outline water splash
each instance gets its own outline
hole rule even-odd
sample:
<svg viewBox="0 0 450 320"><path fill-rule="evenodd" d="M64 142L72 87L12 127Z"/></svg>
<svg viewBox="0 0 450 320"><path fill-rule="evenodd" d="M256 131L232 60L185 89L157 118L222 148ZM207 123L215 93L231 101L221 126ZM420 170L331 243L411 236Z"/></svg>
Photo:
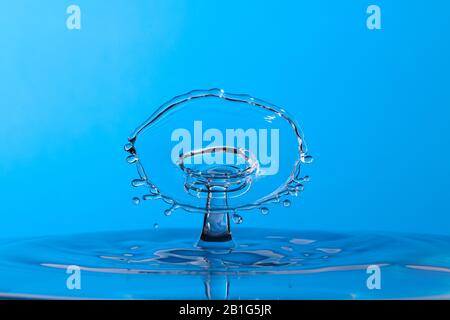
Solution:
<svg viewBox="0 0 450 320"><path fill-rule="evenodd" d="M231 94L219 89L197 90L176 97L164 104L146 121L132 132L124 149L128 153L127 162L136 166L139 177L130 183L135 187L146 187L150 192L143 196L143 200L161 199L171 206L164 213L169 215L179 208L189 212L202 212L205 216L201 239L208 241L227 241L231 239L229 220L230 214L234 223L241 223L244 219L235 212L247 210L258 209L265 215L269 212L268 205L280 203L287 208L291 203L290 198L297 196L304 188L304 183L309 180L309 176L302 176L300 172L301 166L312 162L312 157L308 154L302 133L297 123L285 110L267 102L242 94ZM174 140L180 144L185 143L176 132L181 132L189 137L194 136L194 143L183 144L176 155L177 160L173 162L174 154ZM234 135L228 140L231 129L244 134L244 140ZM195 139L200 133L201 137L200 143ZM219 163L216 159L226 159ZM223 136L228 137L224 144ZM203 133L204 127L209 129Z"/></svg>

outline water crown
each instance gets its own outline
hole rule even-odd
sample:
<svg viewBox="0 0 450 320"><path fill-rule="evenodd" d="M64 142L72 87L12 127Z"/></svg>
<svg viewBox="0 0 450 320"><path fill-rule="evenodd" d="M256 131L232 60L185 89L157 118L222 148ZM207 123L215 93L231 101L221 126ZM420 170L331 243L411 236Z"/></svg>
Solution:
<svg viewBox="0 0 450 320"><path fill-rule="evenodd" d="M139 178L132 180L133 187L145 187L149 191L141 199L146 200L161 199L170 205L164 212L167 216L177 209L205 214L201 236L201 242L227 242L231 240L230 219L237 224L242 223L243 219L239 212L245 210L258 209L264 215L269 213L269 203L281 203L287 208L291 203L290 199L303 190L303 184L310 179L300 174L301 165L312 162L312 157L308 155L302 133L295 120L283 109L271 104L244 94L229 94L219 89L195 90L171 99L156 110L151 117L133 131L129 137L124 149L128 152L127 162L136 166ZM139 204L139 198L134 198L132 202Z"/></svg>

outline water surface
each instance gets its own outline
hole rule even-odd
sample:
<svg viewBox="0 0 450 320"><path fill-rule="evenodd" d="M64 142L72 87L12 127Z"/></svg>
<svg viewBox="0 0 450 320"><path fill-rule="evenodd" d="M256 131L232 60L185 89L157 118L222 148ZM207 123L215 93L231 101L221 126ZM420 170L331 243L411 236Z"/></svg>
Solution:
<svg viewBox="0 0 450 320"><path fill-rule="evenodd" d="M354 299L431 298L450 298L450 237L433 235L340 233L270 230L242 228L234 231L234 247L226 249L205 249L197 246L198 230L157 228L150 230L81 234L69 236L58 236L4 241L0 243L0 293L2 297L47 298L177 299ZM77 264L81 269L81 290L68 290L66 284L67 277L66 267ZM369 274L365 271L369 265L378 265L381 270L381 290L369 290L366 284Z"/></svg>

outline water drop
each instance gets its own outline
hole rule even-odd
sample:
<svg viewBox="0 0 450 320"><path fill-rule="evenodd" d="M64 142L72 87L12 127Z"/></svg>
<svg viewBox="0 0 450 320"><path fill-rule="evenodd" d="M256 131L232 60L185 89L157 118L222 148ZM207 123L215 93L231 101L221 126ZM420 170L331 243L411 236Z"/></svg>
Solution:
<svg viewBox="0 0 450 320"><path fill-rule="evenodd" d="M148 201L146 200L151 200L160 199L160 195L154 194L147 194L143 196L143 200Z"/></svg>
<svg viewBox="0 0 450 320"><path fill-rule="evenodd" d="M153 226L154 229L158 229L159 228L159 224L158 223L154 223Z"/></svg>
<svg viewBox="0 0 450 320"><path fill-rule="evenodd" d="M126 160L129 164L132 164L138 161L138 159L135 155L131 155L127 157Z"/></svg>
<svg viewBox="0 0 450 320"><path fill-rule="evenodd" d="M260 210L263 215L267 215L269 212L269 208L266 207L262 207Z"/></svg>
<svg viewBox="0 0 450 320"><path fill-rule="evenodd" d="M243 221L243 219L239 214L235 213L232 216L233 222L237 224L241 224Z"/></svg>
<svg viewBox="0 0 450 320"><path fill-rule="evenodd" d="M291 203L291 201L287 199L283 201L283 206L286 207L290 207Z"/></svg>
<svg viewBox="0 0 450 320"><path fill-rule="evenodd" d="M129 143L125 144L124 149L124 150L128 152L133 149L134 146L132 145L134 144Z"/></svg>
<svg viewBox="0 0 450 320"><path fill-rule="evenodd" d="M174 204L173 206L165 210L164 213L166 216L170 216L177 208Z"/></svg>
<svg viewBox="0 0 450 320"><path fill-rule="evenodd" d="M303 191L304 190L304 186L301 184L297 184L297 185L289 189L289 194L293 196L298 196L298 193Z"/></svg>
<svg viewBox="0 0 450 320"><path fill-rule="evenodd" d="M159 188L155 188L157 187L155 186L151 184L150 184L149 188L151 193L155 195L160 195L160 193L158 189Z"/></svg>
<svg viewBox="0 0 450 320"><path fill-rule="evenodd" d="M134 187L138 187L142 186L146 184L146 181L144 180L138 179L134 179L133 181L132 179L131 185Z"/></svg>
<svg viewBox="0 0 450 320"><path fill-rule="evenodd" d="M138 197L134 197L133 196L132 201L135 205L138 205L140 203L140 199Z"/></svg>
<svg viewBox="0 0 450 320"><path fill-rule="evenodd" d="M302 159L302 162L308 164L313 162L313 157L308 155L306 157L305 155Z"/></svg>

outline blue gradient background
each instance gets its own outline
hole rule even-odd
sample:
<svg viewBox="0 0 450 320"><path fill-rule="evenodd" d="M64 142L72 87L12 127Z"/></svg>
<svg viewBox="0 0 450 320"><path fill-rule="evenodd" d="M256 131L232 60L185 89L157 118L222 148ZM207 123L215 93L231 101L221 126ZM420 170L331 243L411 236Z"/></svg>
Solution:
<svg viewBox="0 0 450 320"><path fill-rule="evenodd" d="M82 11L82 30L69 32L65 25L68 1L49 1L15 0L3 4L0 14L0 237L8 237L149 228L157 221L162 228L188 226L200 228L201 216L179 212L167 218L163 214L163 202L148 202L136 207L131 201L134 191L130 185L136 169L126 164L123 146L129 133L161 104L175 95L194 89L222 88L229 92L248 93L284 107L299 120L315 163L307 169L312 178L301 198L290 209L276 208L267 217L254 212L244 215L245 223L237 227L263 227L350 231L398 231L448 234L450 229L450 149L450 25L448 1L195 1L136 1L76 0ZM366 28L366 7L376 3L382 8L382 30L371 31Z"/></svg>

